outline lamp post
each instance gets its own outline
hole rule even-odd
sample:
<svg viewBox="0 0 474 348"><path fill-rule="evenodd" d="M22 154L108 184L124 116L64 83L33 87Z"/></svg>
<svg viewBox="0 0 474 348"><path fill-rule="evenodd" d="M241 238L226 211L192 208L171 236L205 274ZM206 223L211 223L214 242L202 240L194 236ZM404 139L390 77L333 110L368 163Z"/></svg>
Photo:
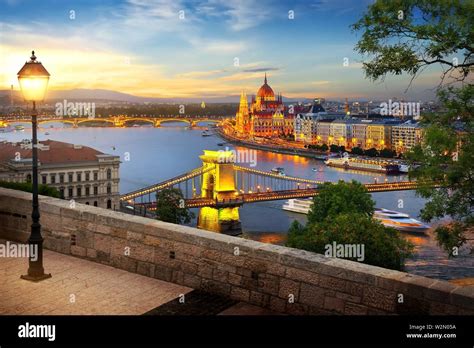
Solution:
<svg viewBox="0 0 474 348"><path fill-rule="evenodd" d="M38 173L37 132L37 118L36 103L44 100L50 75L40 62L36 61L36 57L33 50L30 61L26 62L18 73L18 78L21 90L25 101L32 102L33 106L31 115L32 121L32 190L33 197L32 204L32 218L31 233L28 242L30 246L30 251L36 247L37 258L33 258L33 253L30 252L28 274L20 276L23 280L38 281L45 279L50 278L52 274L45 274L43 266L43 239L41 233L39 206L38 197Z"/></svg>

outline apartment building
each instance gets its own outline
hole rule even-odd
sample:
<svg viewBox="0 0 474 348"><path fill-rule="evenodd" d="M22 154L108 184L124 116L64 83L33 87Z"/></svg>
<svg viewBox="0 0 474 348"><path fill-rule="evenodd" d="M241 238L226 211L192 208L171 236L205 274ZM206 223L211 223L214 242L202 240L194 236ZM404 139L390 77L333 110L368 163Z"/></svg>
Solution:
<svg viewBox="0 0 474 348"><path fill-rule="evenodd" d="M119 173L120 157L103 153L90 147L51 140L38 142L38 156L39 162L38 173L39 183L48 185L57 189L63 198L90 205L111 209L119 209ZM14 143L0 142L0 181L17 182L30 182L32 178L32 146L30 141Z"/></svg>

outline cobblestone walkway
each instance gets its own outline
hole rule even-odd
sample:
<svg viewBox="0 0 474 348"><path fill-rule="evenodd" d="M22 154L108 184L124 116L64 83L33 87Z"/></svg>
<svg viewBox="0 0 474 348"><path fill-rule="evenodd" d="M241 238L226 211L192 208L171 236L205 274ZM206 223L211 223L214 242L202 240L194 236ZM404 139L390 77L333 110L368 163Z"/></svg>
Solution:
<svg viewBox="0 0 474 348"><path fill-rule="evenodd" d="M24 258L10 258L0 257L0 314L25 315L37 315L41 314L56 315L70 315L74 314L105 315L109 314L128 315L136 315L143 314L192 290L186 287L135 274L104 265L50 251L44 250L44 262L45 272L52 274L52 278L36 283L20 279L20 275L25 274L28 267L28 260Z"/></svg>

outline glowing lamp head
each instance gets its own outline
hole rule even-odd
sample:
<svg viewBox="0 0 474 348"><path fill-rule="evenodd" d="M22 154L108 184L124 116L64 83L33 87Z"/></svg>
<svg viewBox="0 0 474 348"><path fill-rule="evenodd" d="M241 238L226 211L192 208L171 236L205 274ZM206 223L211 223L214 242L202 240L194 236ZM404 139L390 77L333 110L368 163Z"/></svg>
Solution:
<svg viewBox="0 0 474 348"><path fill-rule="evenodd" d="M21 90L25 101L43 101L45 97L50 75L40 62L36 61L36 57L33 50L32 55L29 62L26 62L18 73L18 78Z"/></svg>

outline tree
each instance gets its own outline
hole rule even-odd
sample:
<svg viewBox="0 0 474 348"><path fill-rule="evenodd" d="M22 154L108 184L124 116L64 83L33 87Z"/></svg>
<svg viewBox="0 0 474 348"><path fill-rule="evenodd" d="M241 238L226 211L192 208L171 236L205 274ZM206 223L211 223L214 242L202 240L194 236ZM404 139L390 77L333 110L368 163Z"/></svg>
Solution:
<svg viewBox="0 0 474 348"><path fill-rule="evenodd" d="M368 149L364 151L364 155L371 157L377 157L379 154L378 150L374 148L369 148L371 149Z"/></svg>
<svg viewBox="0 0 474 348"><path fill-rule="evenodd" d="M363 263L399 270L403 269L405 259L412 254L413 246L393 229L385 227L378 222L372 219L375 204L364 185L354 181L349 184L341 181L337 184L326 184L322 186L319 195L315 197L308 218L308 223L304 227L295 220L289 230L287 245L292 247L324 254L328 246L335 242L340 245L364 245Z"/></svg>
<svg viewBox="0 0 474 348"><path fill-rule="evenodd" d="M428 200L420 215L427 221L448 215L456 221L453 226L441 226L436 229L437 239L441 246L448 250L463 243L466 239L462 231L473 227L474 181L473 97L474 93L472 84L464 84L470 75L474 66L473 51L474 3L469 0L441 1L423 0L377 0L367 11L359 21L351 27L356 31L363 31L362 37L356 46L356 50L371 59L363 63L366 77L373 80L383 79L387 74L399 75L403 73L410 75L412 82L427 66L439 64L443 70L438 88L438 97L445 110L440 113L423 115L421 122L424 127L424 141L403 156L413 164L421 165L410 170L409 176L421 183L417 193ZM449 87L441 89L446 75L459 82L458 88ZM443 184L439 189L431 186L432 180Z"/></svg>
<svg viewBox="0 0 474 348"><path fill-rule="evenodd" d="M399 75L403 73L407 73L412 76L412 80L427 67L439 63L443 69L441 84L447 75L461 81L468 76L470 68L474 66L473 54L474 46L472 46L474 21L474 3L470 0L456 0L450 1L434 0L376 0L368 9L361 19L351 26L354 31L363 31L362 37L356 45L356 50L364 56L368 56L370 60L362 63L367 77L377 80L389 74Z"/></svg>
<svg viewBox="0 0 474 348"><path fill-rule="evenodd" d="M322 144L320 148L321 150L322 151L327 152L329 148L328 148L327 144Z"/></svg>
<svg viewBox="0 0 474 348"><path fill-rule="evenodd" d="M328 183L324 183L321 187L318 195L314 197L312 206L308 214L308 222L321 222L329 217L333 217L342 213L360 213L368 216L372 216L374 209L374 203L367 191L364 185L356 181L348 182L340 181L336 184Z"/></svg>
<svg viewBox="0 0 474 348"><path fill-rule="evenodd" d="M425 127L424 134L424 142L416 146L405 156L409 163L417 165L409 173L410 178L415 179L423 185L417 190L419 195L428 200L421 212L421 216L425 221L448 216L457 222L456 227L449 228L442 225L436 229L437 238L441 246L452 253L452 248L460 245L467 240L463 233L459 233L460 229L466 230L474 225L474 104L474 86L468 85L463 88L455 89L451 87L439 92L439 97L446 110L443 114L427 115L421 120ZM435 188L430 185L434 181L442 183L441 187ZM446 238L446 233L452 233L452 238ZM460 243L453 243L452 239L456 239Z"/></svg>
<svg viewBox="0 0 474 348"><path fill-rule="evenodd" d="M353 147L351 151L352 154L357 155L362 155L364 154L364 150L362 148L358 147Z"/></svg>
<svg viewBox="0 0 474 348"><path fill-rule="evenodd" d="M341 152L340 151L340 147L337 145L334 144L330 145L330 152L335 153Z"/></svg>
<svg viewBox="0 0 474 348"><path fill-rule="evenodd" d="M8 182L0 181L0 187L8 188L27 192L32 192L32 183L22 183ZM57 198L61 198L60 193L56 188L41 184L39 184L38 187L38 193L41 195L53 197Z"/></svg>
<svg viewBox="0 0 474 348"><path fill-rule="evenodd" d="M171 188L167 189L164 189L158 192L157 193L157 198L156 215L158 220L179 224L182 223L188 223L195 217L194 213L190 212L189 209L184 206L184 198L182 193L180 189Z"/></svg>
<svg viewBox="0 0 474 348"><path fill-rule="evenodd" d="M385 148L381 150L379 154L381 158L382 157L387 158L392 158L396 156L396 151L386 148Z"/></svg>

